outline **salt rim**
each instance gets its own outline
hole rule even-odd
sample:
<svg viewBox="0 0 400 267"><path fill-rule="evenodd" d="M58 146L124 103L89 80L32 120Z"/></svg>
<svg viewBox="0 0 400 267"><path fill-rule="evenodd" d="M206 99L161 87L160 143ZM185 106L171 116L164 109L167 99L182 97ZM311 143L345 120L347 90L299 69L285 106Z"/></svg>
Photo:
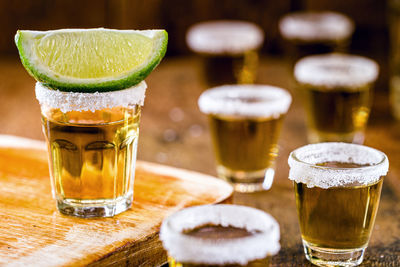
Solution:
<svg viewBox="0 0 400 267"><path fill-rule="evenodd" d="M147 86L144 80L137 85L126 89L116 91L88 93L70 92L64 92L48 88L43 84L37 81L35 88L36 97L40 104L56 109L60 109L62 112L79 111L92 111L121 106L122 107L127 107L131 105L143 105L144 103L145 93Z"/></svg>
<svg viewBox="0 0 400 267"><path fill-rule="evenodd" d="M298 61L295 66L294 71L294 75L297 81L304 84L308 84L316 86L321 86L329 88L338 87L348 87L350 91L356 87L365 85L373 82L377 79L379 71L379 67L376 62L368 58L360 56L336 53L331 53L329 54L308 56Z"/></svg>
<svg viewBox="0 0 400 267"><path fill-rule="evenodd" d="M239 264L244 265L251 261L264 258L268 255L274 255L278 253L280 249L279 241L280 237L279 225L273 217L263 211L248 207L236 205L205 205L188 208L180 211L172 215L163 221L160 232L160 238L169 255L179 262L188 262L196 264L198 263L214 265L229 264ZM225 240L208 240L195 237L184 234L183 231L192 229L207 224L244 228L248 231L261 231L251 236Z"/></svg>
<svg viewBox="0 0 400 267"><path fill-rule="evenodd" d="M389 164L387 156L383 153L375 149L366 146L346 143L327 142L327 143L312 144L301 147L293 151L289 156L288 163L290 167L289 175L289 179L299 183L305 184L310 188L315 186L326 189L332 187L342 186L348 184L352 184L356 183L366 185L377 182L381 176L385 176L388 172ZM355 168L338 168L314 165L325 162L340 162L362 164L373 164L370 166Z"/></svg>
<svg viewBox="0 0 400 267"><path fill-rule="evenodd" d="M251 22L231 20L221 20L219 21L209 21L196 24L190 27L186 36L186 41L190 49L196 52L202 53L215 54L227 53L228 54L240 54L248 50L260 48L264 40L264 33L259 26Z"/></svg>
<svg viewBox="0 0 400 267"><path fill-rule="evenodd" d="M298 12L290 13L281 18L279 22L279 28L282 36L288 39L294 39L306 41L318 41L347 39L351 36L355 28L354 23L350 18L343 14L329 11L313 12Z"/></svg>
<svg viewBox="0 0 400 267"><path fill-rule="evenodd" d="M243 117L269 117L278 118L281 114L285 114L289 109L292 99L291 95L285 90L281 88L267 85L225 85L212 88L202 93L198 101L199 108L204 113L208 114L231 115L235 115ZM257 98L257 102L253 101L247 102L242 100Z"/></svg>

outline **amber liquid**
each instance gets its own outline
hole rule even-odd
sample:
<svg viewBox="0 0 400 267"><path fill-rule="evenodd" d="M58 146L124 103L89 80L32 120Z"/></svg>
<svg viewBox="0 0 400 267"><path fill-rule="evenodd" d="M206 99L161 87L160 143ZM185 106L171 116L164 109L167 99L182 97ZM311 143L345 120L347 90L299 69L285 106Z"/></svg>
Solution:
<svg viewBox="0 0 400 267"><path fill-rule="evenodd" d="M355 139L357 134L362 134L365 129L368 119L370 111L371 92L369 84L362 87L353 89L349 88L341 88L329 89L321 87L313 87L309 85L303 85L302 90L305 98L310 134L310 142L337 141L362 143L362 140L359 142Z"/></svg>
<svg viewBox="0 0 400 267"><path fill-rule="evenodd" d="M209 86L213 86L227 84L245 84L254 83L256 79L257 74L258 62L258 55L257 51L251 50L241 54L219 54L221 55L202 54L204 62L204 75L207 82Z"/></svg>
<svg viewBox="0 0 400 267"><path fill-rule="evenodd" d="M278 153L278 140L283 120L283 115L277 118L247 118L230 116L210 115L209 119L214 148L216 155L216 159L219 164L231 170L238 171L252 171L263 170L273 166Z"/></svg>
<svg viewBox="0 0 400 267"><path fill-rule="evenodd" d="M52 110L43 115L42 119L44 132L49 146L51 176L57 201L65 201L73 205L102 205L111 204L114 200L125 197L132 198L134 173L134 165L136 157L136 149L139 130L139 121L140 109L136 107L132 109L118 108L100 110L93 112L71 112L63 113L58 110Z"/></svg>
<svg viewBox="0 0 400 267"><path fill-rule="evenodd" d="M209 239L217 241L218 240L225 240L247 237L252 236L258 232L250 232L245 229L238 228L234 227L228 227L212 225L205 225L186 232L185 234L196 238ZM216 266L237 267L241 266L256 267L262 267L269 266L269 257L262 259L256 260L249 262L245 265L230 264L222 265L217 265L185 263L181 263L177 261L171 257L168 257L169 267L209 267Z"/></svg>
<svg viewBox="0 0 400 267"><path fill-rule="evenodd" d="M379 202L383 178L375 183L367 185L347 185L325 189L317 187L309 188L305 184L299 183L294 183L297 209L300 225L303 240L312 246L321 248L338 249L347 249L362 248L367 246L373 227ZM357 164L334 163L324 164L330 166L352 168L362 166Z"/></svg>

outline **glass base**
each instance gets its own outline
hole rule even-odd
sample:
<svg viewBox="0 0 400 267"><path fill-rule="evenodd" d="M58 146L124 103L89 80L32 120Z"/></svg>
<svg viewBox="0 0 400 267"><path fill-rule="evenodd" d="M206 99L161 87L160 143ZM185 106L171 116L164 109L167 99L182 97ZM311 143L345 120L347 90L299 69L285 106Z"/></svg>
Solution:
<svg viewBox="0 0 400 267"><path fill-rule="evenodd" d="M126 194L125 196L112 200L108 199L94 200L65 199L57 199L57 205L58 209L62 214L66 215L79 217L84 218L109 217L115 216L116 215L127 210L131 207L133 199L133 194Z"/></svg>
<svg viewBox="0 0 400 267"><path fill-rule="evenodd" d="M235 191L240 192L247 193L259 191L268 190L271 188L273 182L275 171L273 168L268 168L264 170L252 171L237 171L231 170L223 166L218 166L217 171L218 177L222 178L232 184Z"/></svg>
<svg viewBox="0 0 400 267"><path fill-rule="evenodd" d="M305 241L303 241L303 245L306 258L313 264L319 266L357 266L361 264L363 260L364 254L366 247L353 249L338 249L322 248L313 246L309 244Z"/></svg>
<svg viewBox="0 0 400 267"><path fill-rule="evenodd" d="M363 144L364 142L365 136L363 132L341 133L337 133L325 132L314 130L309 130L308 135L308 139L309 143L333 142L343 142L348 143Z"/></svg>

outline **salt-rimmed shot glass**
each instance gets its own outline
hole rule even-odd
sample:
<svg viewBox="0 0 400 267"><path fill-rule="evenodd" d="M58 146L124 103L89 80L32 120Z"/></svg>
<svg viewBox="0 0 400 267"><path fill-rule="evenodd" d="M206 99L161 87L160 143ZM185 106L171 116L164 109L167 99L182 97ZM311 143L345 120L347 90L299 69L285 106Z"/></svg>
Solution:
<svg viewBox="0 0 400 267"><path fill-rule="evenodd" d="M82 217L109 217L120 213L130 208L133 200L133 188L137 146L139 130L140 108L144 101L146 86L144 81L138 85L124 90L100 93L87 93L63 92L49 88L38 82L36 86L36 96L41 106L43 129L48 146L50 174L53 194L56 200L59 211L64 214Z"/></svg>
<svg viewBox="0 0 400 267"><path fill-rule="evenodd" d="M294 61L302 57L314 54L318 54L336 52L347 52L349 45L351 41L351 37L354 31L354 23L350 18L343 14L337 12L325 11L302 11L290 13L281 18L279 22L279 28L281 35L287 42Z"/></svg>
<svg viewBox="0 0 400 267"><path fill-rule="evenodd" d="M302 59L296 63L294 70L294 75L299 85L299 89L303 97L307 115L308 133L308 139L310 143L327 142L336 141L363 144L365 137L365 131L370 112L370 108L373 95L373 86L378 76L379 68L376 62L370 59L364 57L345 54L334 53L330 54L309 56Z"/></svg>
<svg viewBox="0 0 400 267"><path fill-rule="evenodd" d="M163 221L160 232L160 238L164 247L168 254L169 267L224 266L268 266L271 257L279 252L280 248L279 240L280 236L279 224L272 216L260 210L248 207L236 205L205 205L184 209L170 216Z"/></svg>
<svg viewBox="0 0 400 267"><path fill-rule="evenodd" d="M266 85L224 85L206 90L200 97L198 102L200 110L208 115L210 128L217 164L217 175L233 184L235 190L241 192L249 192L267 190L271 187L275 172L275 161L279 150L278 141L283 121L291 103L292 97L285 89Z"/></svg>
<svg viewBox="0 0 400 267"><path fill-rule="evenodd" d="M245 21L229 20L221 20L217 21L209 21L198 23L190 27L186 36L186 41L189 48L203 59L203 75L209 86L213 86L225 84L244 83L254 83L256 79L258 67L258 51L262 45L264 40L264 32L259 26L253 23Z"/></svg>
<svg viewBox="0 0 400 267"><path fill-rule="evenodd" d="M355 266L361 264L370 238L378 208L383 180L388 171L389 163L386 155L378 150L365 146L355 144L331 142L307 145L293 151L290 155L288 161L290 167L289 178L294 181L294 185L297 209L302 239L306 258L314 264L322 266Z"/></svg>

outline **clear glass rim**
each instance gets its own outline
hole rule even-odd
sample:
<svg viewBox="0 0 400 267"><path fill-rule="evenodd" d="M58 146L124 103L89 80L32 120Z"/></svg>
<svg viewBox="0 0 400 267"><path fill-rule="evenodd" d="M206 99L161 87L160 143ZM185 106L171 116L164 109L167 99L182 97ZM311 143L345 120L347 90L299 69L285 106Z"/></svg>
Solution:
<svg viewBox="0 0 400 267"><path fill-rule="evenodd" d="M376 163L369 165L357 167L336 167L322 166L315 164L307 162L298 158L297 153L301 153L302 148L303 149L310 145L303 146L296 149L290 153L290 157L298 163L305 165L305 166L323 170L344 171L346 171L351 170L356 172L359 170L363 170L363 171L376 168L386 163L388 159L385 153L382 152L374 148L369 147L367 146L355 144L351 144L349 143L348 145L356 146L361 147L372 150L376 153L379 153L382 157L380 161ZM327 142L325 143L318 143L321 144L337 144L337 142ZM347 163L356 163L354 162L344 162ZM319 145L317 144L311 144L314 145ZM344 144L346 143L342 143L340 144Z"/></svg>
<svg viewBox="0 0 400 267"><path fill-rule="evenodd" d="M288 163L290 167L289 172L289 179L299 183L305 184L310 188L315 186L325 189L337 187L366 186L374 184L387 174L389 167L389 162L386 155L382 152L376 149L366 146L348 143L330 142L325 143L321 143L306 145L291 152L288 159ZM357 164L362 165L359 167L347 167L319 166L319 164L327 162L340 162Z"/></svg>
<svg viewBox="0 0 400 267"><path fill-rule="evenodd" d="M224 85L210 88L203 92L199 98L198 103L201 112L206 114L223 115L233 115L243 117L272 117L277 118L282 115L287 113L291 104L292 100L291 94L286 90L282 88L274 86L261 84L234 84L230 85ZM253 98L258 100L256 101L252 101L246 102L245 99L251 99Z"/></svg>
<svg viewBox="0 0 400 267"><path fill-rule="evenodd" d="M281 35L286 39L291 40L296 40L309 42L318 41L336 41L339 39L348 39L353 33L355 28L353 19L342 13L333 11L295 11L285 15L279 20L278 24ZM335 20L336 24L332 27L332 21ZM309 18L315 18L313 20ZM321 30L325 28L325 31Z"/></svg>
<svg viewBox="0 0 400 267"><path fill-rule="evenodd" d="M293 72L296 81L300 84L305 84L313 86L332 88L333 87L344 87L355 88L364 86L369 84L373 84L377 79L379 74L379 65L372 59L362 56L350 54L333 52L335 53L332 53L306 56L295 63Z"/></svg>
<svg viewBox="0 0 400 267"><path fill-rule="evenodd" d="M276 254L280 248L279 242L280 236L279 225L273 217L262 211L254 208L237 205L220 204L218 205L204 205L187 208L171 215L163 221L160 232L160 238L169 255L181 262L187 262L199 264L245 264L256 259L261 259L267 256ZM244 228L251 231L258 230L256 234L250 236L224 240L209 240L191 236L183 232L189 230L209 224L214 225L230 226ZM232 251L240 251L243 253L237 254L232 254ZM222 221L212 221L219 218Z"/></svg>
<svg viewBox="0 0 400 267"><path fill-rule="evenodd" d="M249 50L255 50L261 47L261 46L264 41L264 32L258 25L252 22L243 20L209 20L194 24L187 30L186 37L186 43L191 50L197 53L202 53L214 55L227 54L227 55L234 54L232 55L242 54ZM224 36L228 36L228 41L222 41L223 36L219 34L222 30L224 32ZM215 34L221 37L222 38L215 38ZM233 38L239 36L243 36L243 38Z"/></svg>
<svg viewBox="0 0 400 267"><path fill-rule="evenodd" d="M124 89L115 91L105 92L84 93L78 92L66 92L52 89L37 81L35 88L36 97L40 105L56 109L60 109L62 112L77 111L90 111L101 110L106 108L123 107L128 107L134 105L138 105L142 106L144 102L147 85L144 80L137 85Z"/></svg>
<svg viewBox="0 0 400 267"><path fill-rule="evenodd" d="M290 167L289 172L289 179L299 183L305 184L310 188L316 186L325 189L336 187L358 186L367 186L375 183L387 174L389 167L389 162L387 156L382 152L376 149L366 146L348 143L330 142L325 143L321 143L305 145L291 152L288 159L288 163ZM362 166L356 167L345 167L319 166L319 164L328 162L338 162L358 164Z"/></svg>

